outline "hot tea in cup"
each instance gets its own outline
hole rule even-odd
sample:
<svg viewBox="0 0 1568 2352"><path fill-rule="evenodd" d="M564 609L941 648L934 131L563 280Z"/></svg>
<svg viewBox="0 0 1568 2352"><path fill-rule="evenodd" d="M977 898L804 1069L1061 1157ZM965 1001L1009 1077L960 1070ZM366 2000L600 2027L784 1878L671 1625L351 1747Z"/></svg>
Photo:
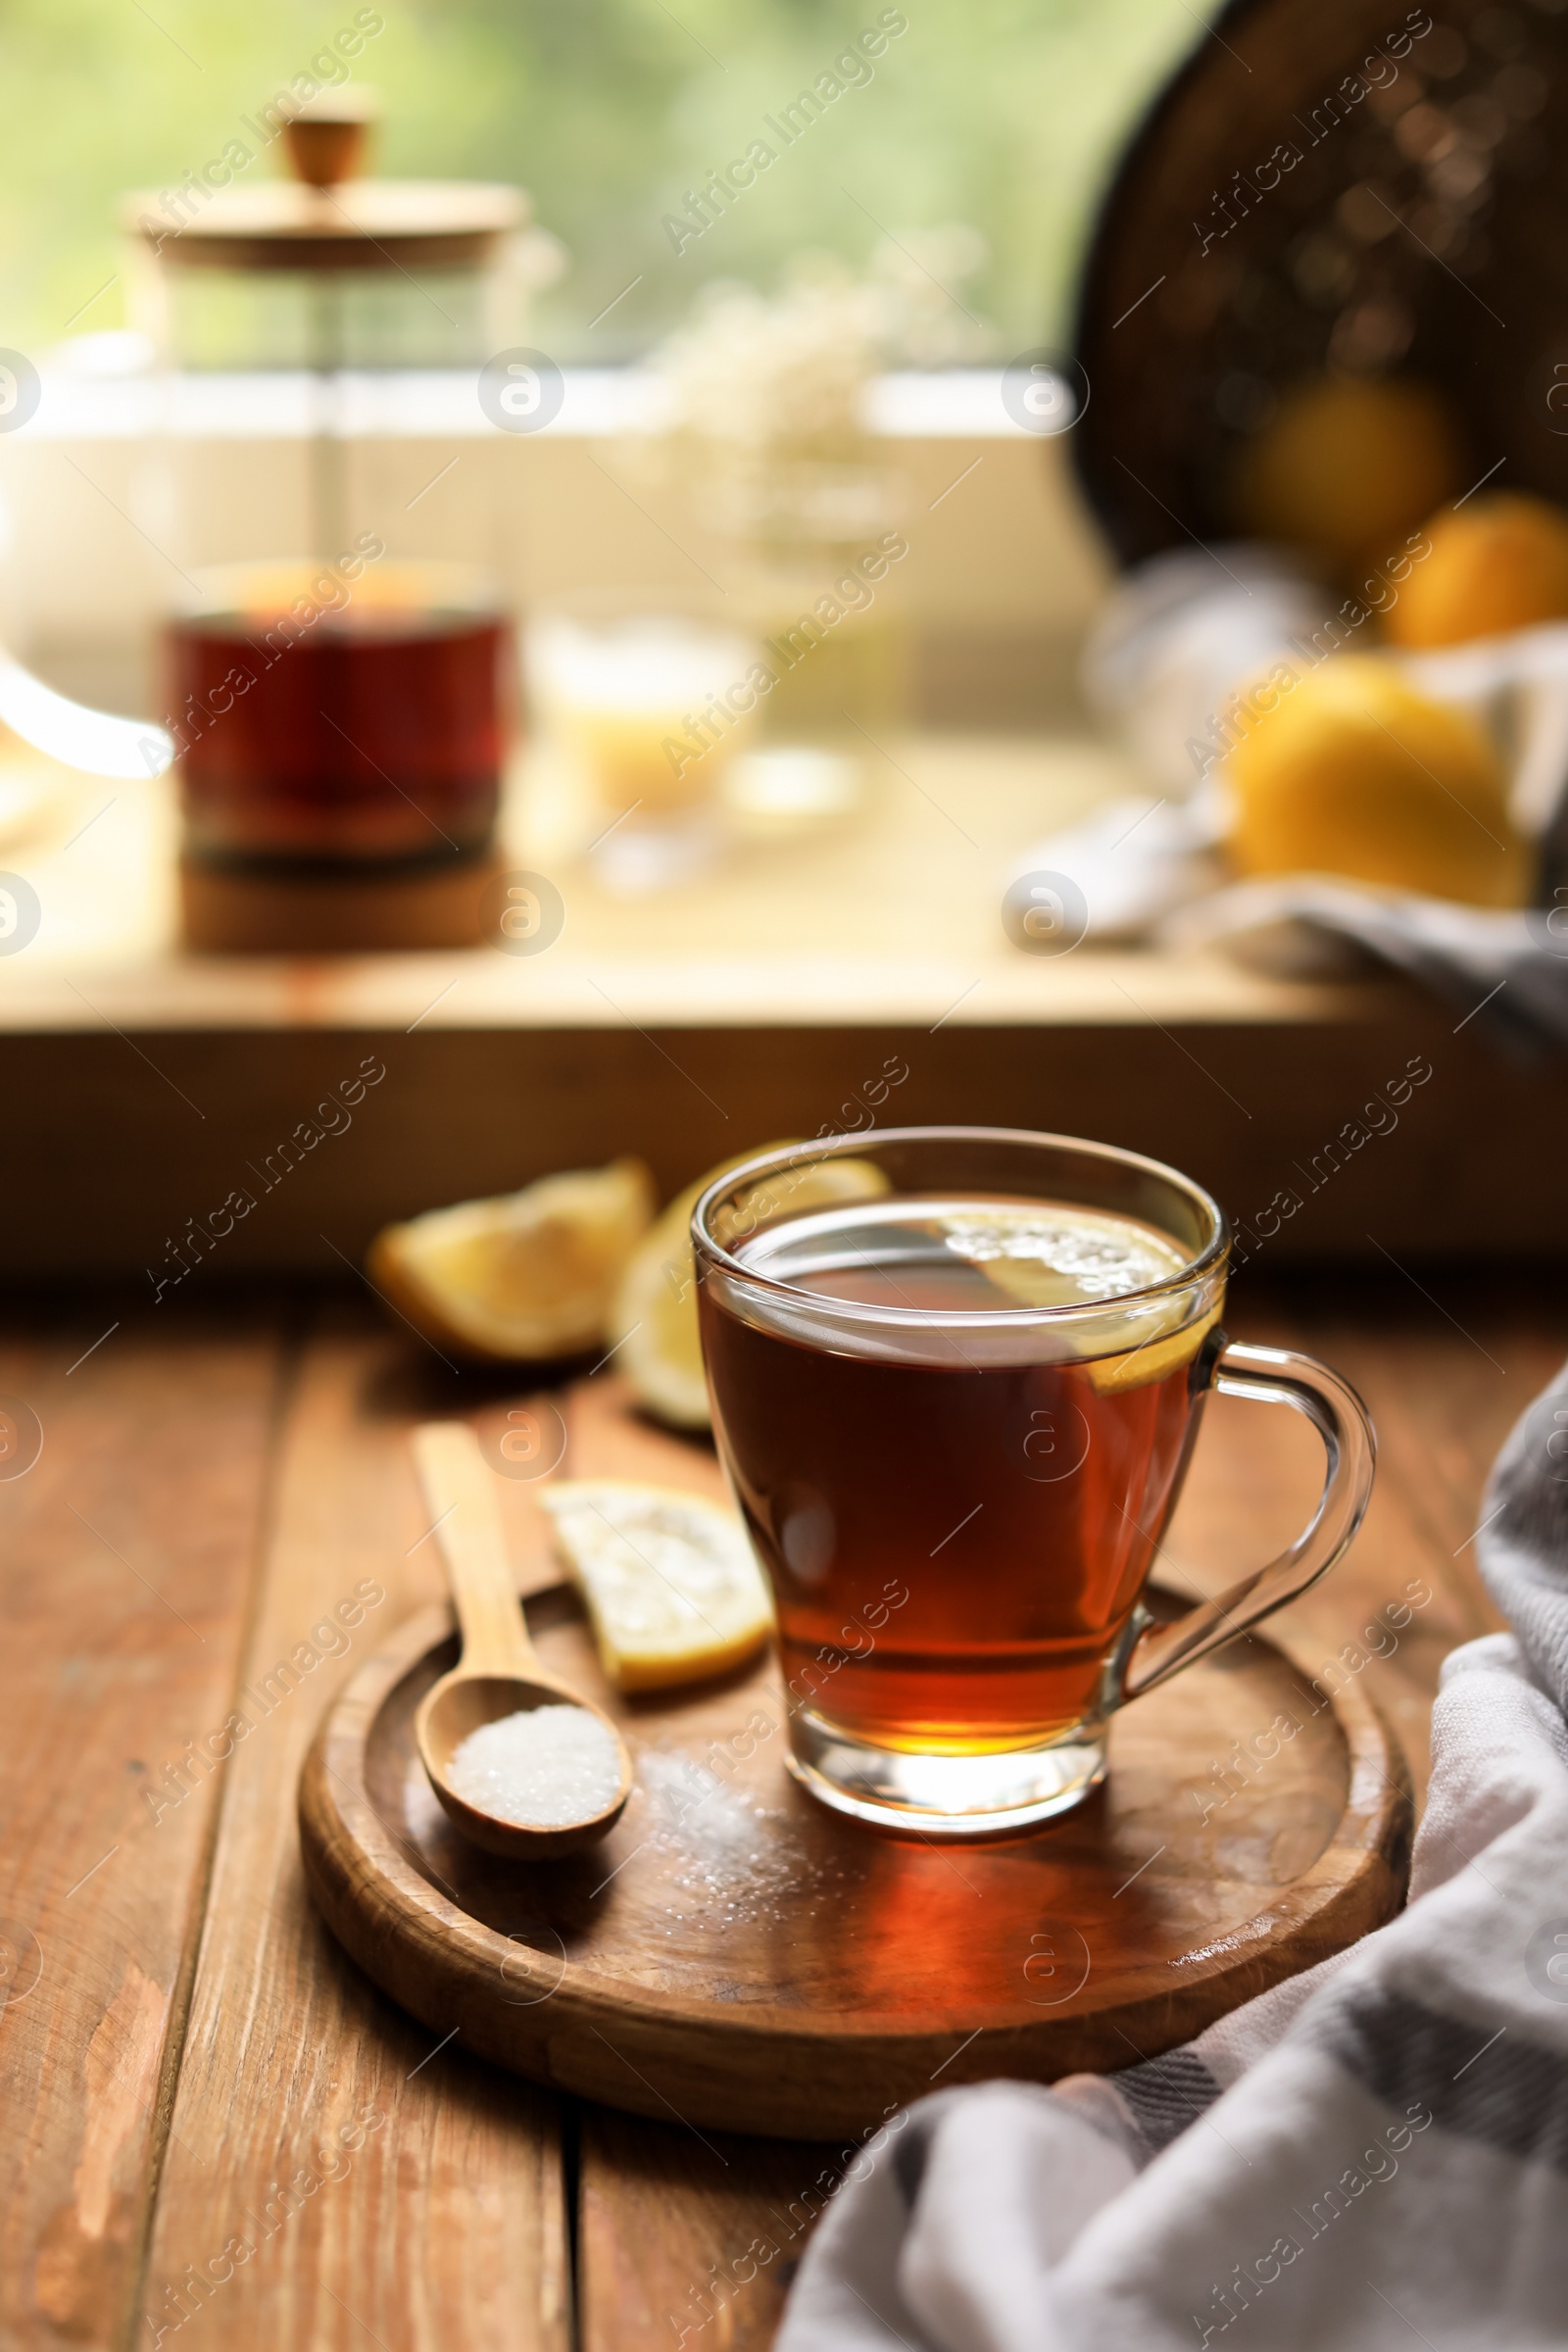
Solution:
<svg viewBox="0 0 1568 2352"><path fill-rule="evenodd" d="M1332 1373L1289 1351L1228 1346L1219 1327L1228 1242L1219 1208L1186 1177L1111 1148L1006 1131L912 1129L768 1153L710 1187L694 1213L704 1348L719 1451L775 1595L795 1770L824 1801L866 1818L951 1834L1025 1826L1080 1801L1103 1774L1106 1718L1117 1705L1268 1613L1325 1572L1352 1537L1370 1491L1373 1439L1360 1402ZM1300 1544L1228 1595L1155 1630L1143 1592L1176 1500L1203 1398L1211 1388L1302 1409L1325 1436L1331 1468L1322 1509Z"/></svg>

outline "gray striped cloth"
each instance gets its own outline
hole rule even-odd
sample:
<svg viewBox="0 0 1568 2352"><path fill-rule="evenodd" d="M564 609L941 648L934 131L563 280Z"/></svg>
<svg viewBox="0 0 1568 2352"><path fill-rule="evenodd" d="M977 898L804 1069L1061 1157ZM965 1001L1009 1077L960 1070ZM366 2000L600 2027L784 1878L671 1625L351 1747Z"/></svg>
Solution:
<svg viewBox="0 0 1568 2352"><path fill-rule="evenodd" d="M1513 1430L1491 1479L1478 1546L1487 1583L1514 1631L1462 1646L1446 1659L1432 1727L1434 1776L1404 1913L1352 1948L1246 2005L1186 2047L1116 2075L956 2089L921 2101L869 2145L828 2209L796 2281L776 2352L1158 2352L1223 2344L1228 2352L1543 2352L1568 2343L1568 1366Z"/></svg>

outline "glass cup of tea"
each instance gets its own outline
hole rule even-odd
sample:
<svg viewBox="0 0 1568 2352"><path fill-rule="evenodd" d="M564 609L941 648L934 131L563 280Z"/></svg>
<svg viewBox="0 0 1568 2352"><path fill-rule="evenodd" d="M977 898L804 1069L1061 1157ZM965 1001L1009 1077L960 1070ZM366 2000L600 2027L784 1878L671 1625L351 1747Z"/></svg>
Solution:
<svg viewBox="0 0 1568 2352"><path fill-rule="evenodd" d="M1021 1830L1079 1804L1104 1777L1108 1716L1300 1594L1343 1556L1370 1499L1376 1441L1364 1405L1338 1375L1296 1351L1228 1342L1220 1324L1230 1242L1221 1209L1191 1178L1123 1149L1008 1129L929 1128L857 1134L764 1152L708 1188L692 1216L703 1347L719 1453L776 1601L793 1772L827 1805L871 1823L950 1837ZM1210 1391L1300 1411L1324 1441L1326 1485L1309 1524L1282 1555L1173 1621L1157 1620L1145 1594Z"/></svg>

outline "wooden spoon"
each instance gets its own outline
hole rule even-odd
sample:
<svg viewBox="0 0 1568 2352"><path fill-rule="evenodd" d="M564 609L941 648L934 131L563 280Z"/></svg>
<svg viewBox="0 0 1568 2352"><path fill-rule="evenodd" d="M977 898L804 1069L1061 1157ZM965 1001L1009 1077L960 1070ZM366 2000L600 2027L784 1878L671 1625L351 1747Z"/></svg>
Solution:
<svg viewBox="0 0 1568 2352"><path fill-rule="evenodd" d="M612 1719L544 1667L532 1645L507 1562L504 1532L487 1465L471 1429L458 1422L420 1425L413 1441L418 1475L450 1579L463 1640L461 1662L434 1685L419 1706L416 1721L416 1741L435 1794L462 1834L489 1851L516 1859L538 1859L567 1854L605 1836L624 1810L633 1781L629 1754ZM480 1726L520 1711L564 1703L582 1708L605 1726L614 1740L619 1768L618 1790L610 1805L578 1822L533 1827L494 1816L464 1800L447 1779L453 1754L463 1740Z"/></svg>

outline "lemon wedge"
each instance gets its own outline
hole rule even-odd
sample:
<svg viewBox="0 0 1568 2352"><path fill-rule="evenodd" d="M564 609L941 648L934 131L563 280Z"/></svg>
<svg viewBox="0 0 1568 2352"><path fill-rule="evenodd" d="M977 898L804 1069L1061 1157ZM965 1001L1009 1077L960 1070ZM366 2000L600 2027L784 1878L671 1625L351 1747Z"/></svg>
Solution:
<svg viewBox="0 0 1568 2352"><path fill-rule="evenodd" d="M760 1146L710 1170L673 1199L636 1248L626 1267L613 1306L612 1336L619 1345L618 1362L639 1402L665 1421L683 1429L707 1428L710 1420L700 1341L690 1219L697 1200L711 1183L748 1160L784 1145ZM878 1197L891 1189L882 1171L866 1159L827 1159L780 1182L778 1192L792 1209L802 1211Z"/></svg>
<svg viewBox="0 0 1568 2352"><path fill-rule="evenodd" d="M773 1623L769 1596L740 1521L732 1512L687 1492L613 1480L558 1481L537 1490L553 1520L557 1547L582 1593L606 1675L622 1691L646 1690L714 1677L751 1658L765 1641Z"/></svg>
<svg viewBox="0 0 1568 2352"><path fill-rule="evenodd" d="M642 1161L624 1157L600 1170L569 1171L539 1180L516 1194L467 1202L385 1228L371 1246L367 1270L396 1308L432 1340L470 1357L504 1361L546 1360L599 1345L605 1334L611 1299L630 1252L649 1223L654 1207L652 1177Z"/></svg>

